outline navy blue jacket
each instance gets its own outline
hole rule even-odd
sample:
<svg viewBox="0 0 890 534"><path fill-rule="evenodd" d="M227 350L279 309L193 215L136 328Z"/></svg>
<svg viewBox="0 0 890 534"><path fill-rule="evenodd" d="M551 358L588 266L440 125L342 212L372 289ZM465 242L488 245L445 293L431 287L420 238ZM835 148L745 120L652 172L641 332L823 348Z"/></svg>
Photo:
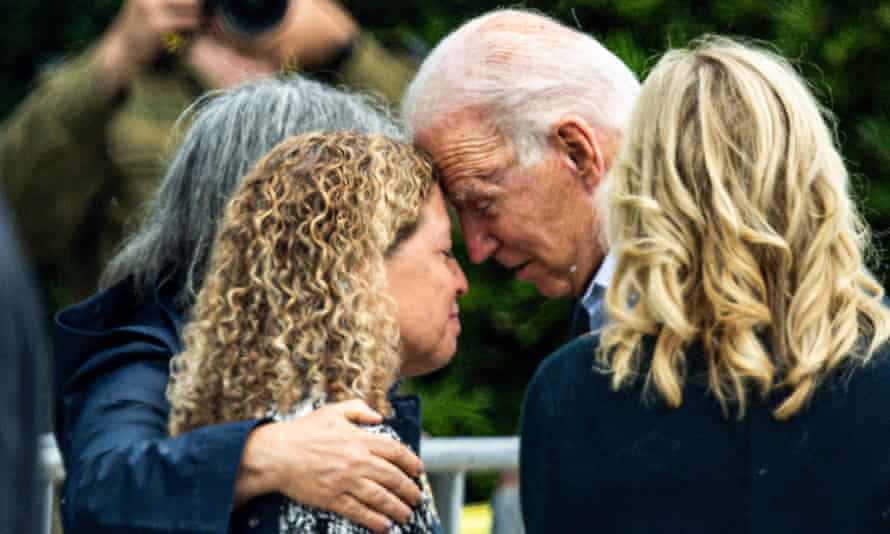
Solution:
<svg viewBox="0 0 890 534"><path fill-rule="evenodd" d="M587 334L545 359L528 388L522 414L520 458L522 507L528 533L722 533L886 533L890 527L890 352L878 353L870 365L850 373L839 373L820 388L808 406L787 422L777 422L770 413L778 398L751 405L743 421L725 418L698 371L685 388L682 407L672 410L657 402L643 405L639 387L613 393L607 376L592 370L597 337ZM700 351L691 351L689 361L705 361Z"/></svg>
<svg viewBox="0 0 890 534"><path fill-rule="evenodd" d="M183 313L173 305L173 287L160 289L144 302L137 298L129 281L125 281L57 314L55 324L56 344L56 383L55 430L67 472L62 501L62 520L66 534L141 533L173 533L206 534L240 530L240 517L263 518L270 529L271 510L277 510L275 495L249 502L230 522L238 466L246 437L262 421L252 420L203 427L171 439L166 430L169 407L165 395L171 357L181 350L179 335ZM420 434L419 406L416 398L393 399L398 418L390 422L406 443L418 451Z"/></svg>

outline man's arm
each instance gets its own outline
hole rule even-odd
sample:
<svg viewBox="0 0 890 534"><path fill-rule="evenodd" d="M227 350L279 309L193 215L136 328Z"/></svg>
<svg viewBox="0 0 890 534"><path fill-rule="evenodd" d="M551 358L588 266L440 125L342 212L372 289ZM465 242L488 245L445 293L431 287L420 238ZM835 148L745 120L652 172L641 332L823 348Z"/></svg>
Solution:
<svg viewBox="0 0 890 534"><path fill-rule="evenodd" d="M250 57L264 60L273 65L305 72L336 85L344 84L356 89L373 92L384 97L393 107L397 107L402 95L415 74L417 66L409 59L390 52L383 48L369 32L363 31L344 6L335 0L301 0L290 4L288 13L277 30L260 36L248 42L231 43ZM214 64L202 58L194 58L193 64L200 70L212 69Z"/></svg>
<svg viewBox="0 0 890 534"><path fill-rule="evenodd" d="M61 264L74 261L78 254L76 238L98 203L102 201L116 177L108 154L107 127L122 102L124 91L134 73L156 57L160 50L162 33L172 31L184 31L197 26L201 0L128 0L115 21L93 48L43 77L33 91L6 121L0 134L0 173L10 206L30 252L38 264Z"/></svg>
<svg viewBox="0 0 890 534"><path fill-rule="evenodd" d="M66 532L225 533L233 507L255 496L276 491L301 502L338 512L375 530L383 531L392 519L400 521L409 515L408 507L421 498L418 488L403 470L413 476L420 470L420 461L404 447L387 438L363 432L349 423L354 420L371 422L379 417L358 401L331 405L299 420L264 424L259 421L246 421L203 427L177 437L167 437L166 425L169 408L163 396L168 377L165 362L140 360L135 354L132 363L98 376L79 394L65 401L65 435L62 447L68 475L63 492L62 513Z"/></svg>
<svg viewBox="0 0 890 534"><path fill-rule="evenodd" d="M108 188L113 176L105 142L105 129L117 106L116 99L98 89L92 52L88 52L48 74L5 122L0 137L0 174L10 208L28 250L38 264L75 258L74 237L87 218L97 198Z"/></svg>
<svg viewBox="0 0 890 534"><path fill-rule="evenodd" d="M349 12L336 0L310 0L316 7L310 11L309 16L304 16L293 33L297 36L312 36L318 41L328 43L327 49L319 44L311 48L325 53L300 59L309 70L331 68L331 58L337 56L337 50L331 51L332 44L342 52L344 42L350 42L350 52L340 64L332 66L339 69L332 81L336 84L344 84L363 90L368 90L384 97L393 107L397 108L403 94L416 73L417 67L412 61L384 49L369 32L361 30Z"/></svg>

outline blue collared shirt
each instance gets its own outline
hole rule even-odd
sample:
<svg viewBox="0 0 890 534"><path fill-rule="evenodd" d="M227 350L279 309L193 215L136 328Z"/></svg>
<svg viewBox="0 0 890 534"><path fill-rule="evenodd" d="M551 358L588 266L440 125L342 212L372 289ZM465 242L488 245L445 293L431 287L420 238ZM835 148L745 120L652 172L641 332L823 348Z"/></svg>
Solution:
<svg viewBox="0 0 890 534"><path fill-rule="evenodd" d="M614 274L617 262L617 258L611 252L607 254L581 299L581 304L587 312L591 331L598 329L602 325L603 319L602 300L605 294L605 290L611 282Z"/></svg>

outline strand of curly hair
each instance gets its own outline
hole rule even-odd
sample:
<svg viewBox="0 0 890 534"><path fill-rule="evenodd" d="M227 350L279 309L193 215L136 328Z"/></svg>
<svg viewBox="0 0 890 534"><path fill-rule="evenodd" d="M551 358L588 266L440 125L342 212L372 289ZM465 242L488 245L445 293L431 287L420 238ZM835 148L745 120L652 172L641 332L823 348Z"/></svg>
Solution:
<svg viewBox="0 0 890 534"><path fill-rule="evenodd" d="M212 254L208 277L195 302L192 321L183 329L184 351L171 361L171 380L167 392L172 408L168 426L173 436L202 425L266 416L272 409L283 414L307 397L323 395L330 401L360 398L384 415L391 413L386 393L397 377L400 360L399 333L392 312L394 303L384 291L384 257L401 230L417 223L422 203L433 186L433 171L426 158L409 145L375 135L314 133L297 136L280 143L246 176L228 206Z"/></svg>
<svg viewBox="0 0 890 534"><path fill-rule="evenodd" d="M600 367L610 374L613 388L628 386L644 375L644 394L657 393L671 408L680 406L689 369L688 348L700 343L706 358L709 387L728 416L732 406L742 418L752 393L764 397L778 392L781 399L772 414L785 420L801 410L827 376L843 364L846 370L865 364L890 334L890 314L882 304L883 289L864 265L869 238L848 191L848 175L823 112L792 66L774 54L725 39L710 38L691 50L671 51L657 65L645 83L625 144L605 187L609 233L617 258L617 270L604 304L613 322L603 330L596 358Z"/></svg>

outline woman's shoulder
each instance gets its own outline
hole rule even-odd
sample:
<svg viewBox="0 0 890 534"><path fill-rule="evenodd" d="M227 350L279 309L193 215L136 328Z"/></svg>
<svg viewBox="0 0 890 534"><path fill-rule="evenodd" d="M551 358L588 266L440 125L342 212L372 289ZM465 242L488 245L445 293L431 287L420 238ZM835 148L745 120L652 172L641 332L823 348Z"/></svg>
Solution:
<svg viewBox="0 0 890 534"><path fill-rule="evenodd" d="M535 375L557 376L563 373L576 371L580 367L587 367L593 369L595 352L599 344L599 337L595 334L589 333L578 337L562 346L545 358L538 367Z"/></svg>
<svg viewBox="0 0 890 534"><path fill-rule="evenodd" d="M581 396L585 398L602 394L609 391L608 378L596 365L596 350L599 344L599 337L594 334L585 334L564 345L546 357L537 368L526 392L527 399L536 397L545 396L558 403L565 401L564 397L576 397ZM573 399L577 401L585 399Z"/></svg>
<svg viewBox="0 0 890 534"><path fill-rule="evenodd" d="M827 390L832 393L847 396L854 390L861 391L870 398L879 398L890 401L890 388L885 387L890 381L890 343L885 343L882 347L878 348L864 363L860 360L855 360L845 363L828 378L825 385Z"/></svg>

